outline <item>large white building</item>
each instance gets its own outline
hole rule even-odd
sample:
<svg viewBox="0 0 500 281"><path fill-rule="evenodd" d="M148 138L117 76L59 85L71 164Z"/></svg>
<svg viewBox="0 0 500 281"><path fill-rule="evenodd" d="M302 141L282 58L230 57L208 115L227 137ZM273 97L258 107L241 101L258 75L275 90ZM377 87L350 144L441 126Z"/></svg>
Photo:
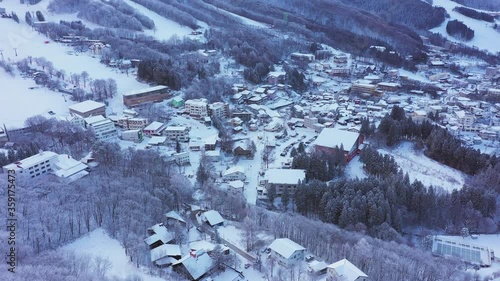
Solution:
<svg viewBox="0 0 500 281"><path fill-rule="evenodd" d="M287 267L291 266L295 264L300 261L304 260L305 248L293 241L287 238L278 238L271 243L268 248L271 250L271 255L277 260L280 265Z"/></svg>
<svg viewBox="0 0 500 281"><path fill-rule="evenodd" d="M483 266L490 266L494 257L493 251L487 247L483 245L479 245L469 238L464 238L460 236L453 237L451 236L434 236L433 238L432 253L437 255L446 256L451 256L476 264Z"/></svg>
<svg viewBox="0 0 500 281"><path fill-rule="evenodd" d="M45 151L14 163L6 165L3 168L6 173L9 170L15 170L17 174L31 178L35 178L48 173L51 173L59 177L65 178L76 179L84 176L88 174L86 165L76 160L65 154L59 155L56 153L49 151Z"/></svg>
<svg viewBox="0 0 500 281"><path fill-rule="evenodd" d="M323 129L314 143L316 150L326 153L333 153L336 147L340 148L343 147L344 154L348 163L358 152L360 144L364 143L363 142L363 136L358 133L349 131L332 128L325 128L324 131Z"/></svg>
<svg viewBox="0 0 500 281"><path fill-rule="evenodd" d="M220 102L215 102L217 103L213 103L208 106L209 110L209 115L213 117L217 117L218 119L223 120L227 118L228 112L228 104Z"/></svg>
<svg viewBox="0 0 500 281"><path fill-rule="evenodd" d="M197 99L187 100L185 103L185 109L190 116L195 118L199 118L200 119L208 116L208 104L206 99L202 98L201 99Z"/></svg>
<svg viewBox="0 0 500 281"><path fill-rule="evenodd" d="M222 176L224 181L232 181L239 180L244 181L246 178L245 172L245 168L242 166L236 166L232 167L223 172Z"/></svg>
<svg viewBox="0 0 500 281"><path fill-rule="evenodd" d="M96 116L85 118L85 121L86 127L90 127L93 131L95 135L98 140L106 140L114 138L118 137L117 136L117 132L113 122L111 120L107 119L100 115Z"/></svg>

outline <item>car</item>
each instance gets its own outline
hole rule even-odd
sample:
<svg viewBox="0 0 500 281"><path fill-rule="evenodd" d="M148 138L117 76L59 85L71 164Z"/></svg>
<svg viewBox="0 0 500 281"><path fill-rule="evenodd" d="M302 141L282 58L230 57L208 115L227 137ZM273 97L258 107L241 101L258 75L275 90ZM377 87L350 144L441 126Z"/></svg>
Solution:
<svg viewBox="0 0 500 281"><path fill-rule="evenodd" d="M244 266L245 269L247 269L252 266L251 265L250 263L246 263Z"/></svg>
<svg viewBox="0 0 500 281"><path fill-rule="evenodd" d="M306 262L310 262L310 261L314 260L314 256L310 254L305 256L305 260Z"/></svg>
<svg viewBox="0 0 500 281"><path fill-rule="evenodd" d="M55 114L53 111L49 111L48 114L52 115L56 115Z"/></svg>
<svg viewBox="0 0 500 281"><path fill-rule="evenodd" d="M271 250L270 248L266 248L265 251L266 254L268 254L272 251Z"/></svg>

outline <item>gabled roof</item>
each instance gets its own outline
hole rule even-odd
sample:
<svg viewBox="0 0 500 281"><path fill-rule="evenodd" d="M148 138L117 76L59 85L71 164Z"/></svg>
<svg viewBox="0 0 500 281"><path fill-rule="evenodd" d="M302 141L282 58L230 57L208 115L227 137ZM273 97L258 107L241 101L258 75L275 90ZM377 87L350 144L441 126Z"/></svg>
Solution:
<svg viewBox="0 0 500 281"><path fill-rule="evenodd" d="M204 212L203 214L206 219L211 226L216 225L224 222L224 220L220 214L220 213L214 210L209 210L211 211Z"/></svg>
<svg viewBox="0 0 500 281"><path fill-rule="evenodd" d="M163 244L167 244L169 242L173 240L174 236L173 234L169 232L167 228L162 224L157 224L152 227L148 230L153 230L154 234L143 240L149 246L153 244L158 241L162 241Z"/></svg>
<svg viewBox="0 0 500 281"><path fill-rule="evenodd" d="M181 256L181 252L180 247L179 245L168 244L164 244L151 250L150 253L151 258L151 262L154 262L165 257Z"/></svg>
<svg viewBox="0 0 500 281"><path fill-rule="evenodd" d="M233 173L240 172L240 173L244 173L245 171L244 167L240 166L234 166L230 168L223 172L223 176L229 175Z"/></svg>
<svg viewBox="0 0 500 281"><path fill-rule="evenodd" d="M302 246L291 240L287 238L278 238L270 244L269 248L275 252L288 259L289 258L297 251L305 250L306 249Z"/></svg>
<svg viewBox="0 0 500 281"><path fill-rule="evenodd" d="M199 250L192 254L194 255L189 254L185 256L180 260L172 264L177 265L182 264L186 269L193 279L193 280L197 280L213 268L214 262L212 258L203 250Z"/></svg>
<svg viewBox="0 0 500 281"><path fill-rule="evenodd" d="M350 262L346 259L343 259L328 266L328 268L333 268L339 276L344 278L345 281L355 281L357 278L362 277L368 277L367 275Z"/></svg>
<svg viewBox="0 0 500 281"><path fill-rule="evenodd" d="M165 214L166 219L167 218L174 219L181 222L185 223L185 221L178 213L174 211L171 211Z"/></svg>

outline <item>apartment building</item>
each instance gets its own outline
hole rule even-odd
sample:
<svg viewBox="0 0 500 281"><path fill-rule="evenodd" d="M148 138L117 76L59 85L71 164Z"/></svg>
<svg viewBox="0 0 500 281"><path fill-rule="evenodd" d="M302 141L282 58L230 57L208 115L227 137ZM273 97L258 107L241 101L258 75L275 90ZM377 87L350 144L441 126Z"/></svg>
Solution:
<svg viewBox="0 0 500 281"><path fill-rule="evenodd" d="M189 140L189 131L187 127L181 126L170 126L165 129L165 134L169 140L173 141L188 142Z"/></svg>
<svg viewBox="0 0 500 281"><path fill-rule="evenodd" d="M107 140L112 139L117 137L117 132L113 122L111 120L107 119L100 115L96 116L85 118L85 123L87 128L90 127L93 131L95 135L98 140Z"/></svg>

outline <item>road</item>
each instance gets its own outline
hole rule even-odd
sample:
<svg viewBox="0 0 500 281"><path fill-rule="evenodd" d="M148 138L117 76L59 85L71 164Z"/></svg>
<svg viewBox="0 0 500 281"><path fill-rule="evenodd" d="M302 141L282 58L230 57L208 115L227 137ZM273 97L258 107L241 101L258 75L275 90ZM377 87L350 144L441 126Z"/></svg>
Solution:
<svg viewBox="0 0 500 281"><path fill-rule="evenodd" d="M197 218L197 214L198 214L202 213L199 211L194 211L196 212L191 212L190 217L190 218L195 226L196 225L198 230L202 230L202 232L203 232L210 235L214 240L215 238L215 232L212 228L205 224L199 224ZM242 256L250 262L253 263L256 261L256 258L251 255L243 250L239 248L231 242L219 237L222 243L235 252Z"/></svg>

